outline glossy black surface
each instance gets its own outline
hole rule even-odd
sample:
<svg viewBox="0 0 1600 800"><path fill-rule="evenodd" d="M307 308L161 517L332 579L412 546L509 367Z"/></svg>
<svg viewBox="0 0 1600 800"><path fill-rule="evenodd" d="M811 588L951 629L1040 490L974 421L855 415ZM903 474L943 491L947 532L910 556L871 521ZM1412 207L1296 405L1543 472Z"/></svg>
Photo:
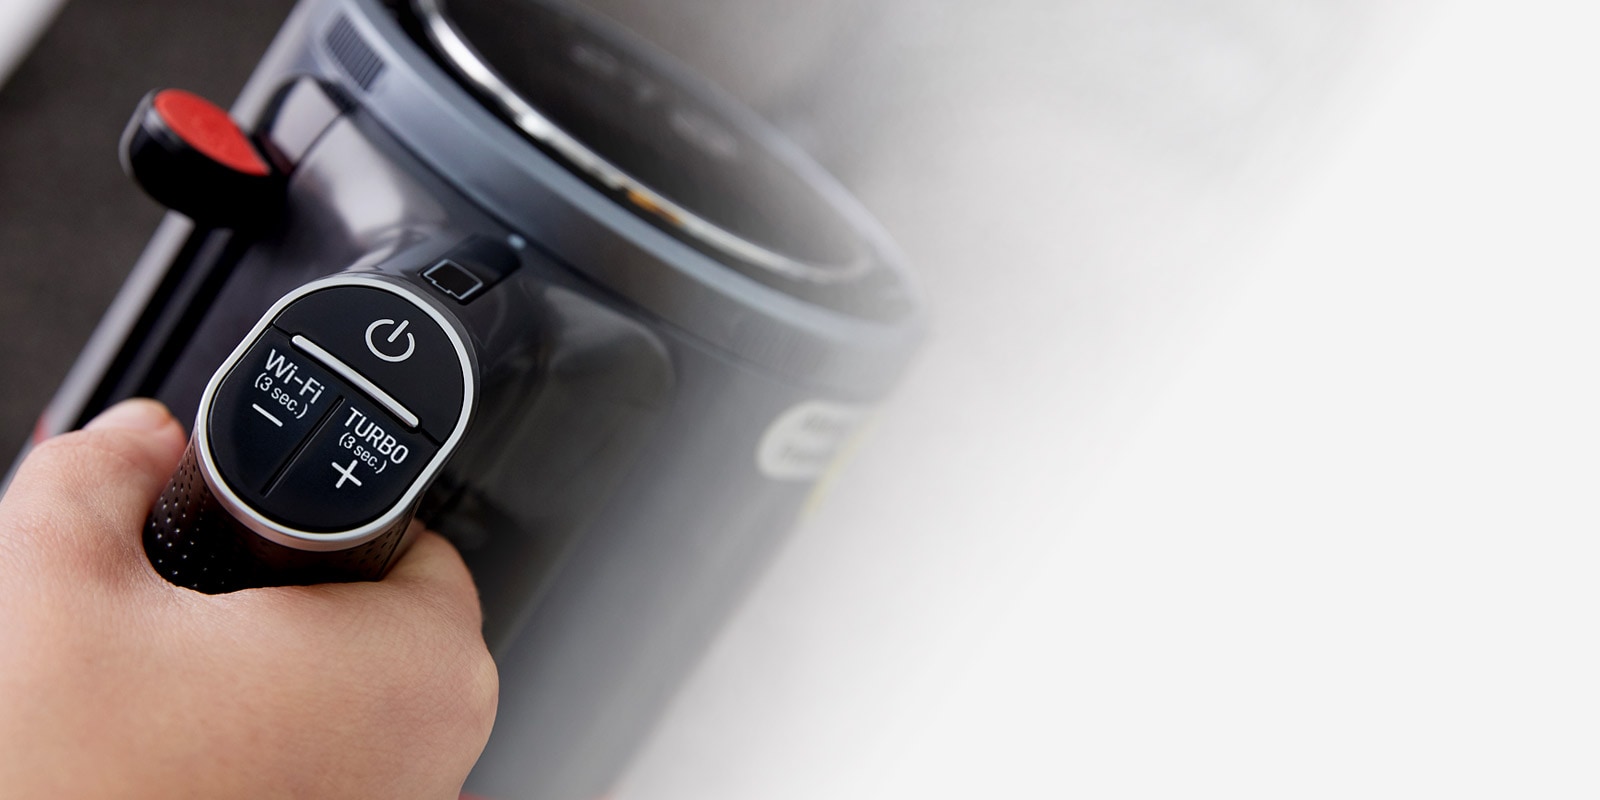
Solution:
<svg viewBox="0 0 1600 800"><path fill-rule="evenodd" d="M316 532L349 530L374 521L401 499L438 448L419 433L407 433L393 417L384 413L377 405L358 396L351 396L314 434L262 500L259 510L270 519L300 530Z"/></svg>
<svg viewBox="0 0 1600 800"><path fill-rule="evenodd" d="M292 348L287 335L269 329L218 386L207 425L213 460L224 479L245 497L259 497L314 428L340 403L341 397L350 390L341 381Z"/></svg>
<svg viewBox="0 0 1600 800"><path fill-rule="evenodd" d="M461 418L464 393L461 361L444 330L418 307L388 292L364 287L338 287L309 294L286 309L272 324L290 336L301 335L323 348L388 393L420 419L422 429L437 442L443 442Z"/></svg>

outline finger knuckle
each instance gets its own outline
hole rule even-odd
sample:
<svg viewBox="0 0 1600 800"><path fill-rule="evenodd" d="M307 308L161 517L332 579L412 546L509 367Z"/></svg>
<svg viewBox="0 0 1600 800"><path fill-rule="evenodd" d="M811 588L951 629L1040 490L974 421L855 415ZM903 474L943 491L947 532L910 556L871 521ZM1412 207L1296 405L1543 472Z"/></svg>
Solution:
<svg viewBox="0 0 1600 800"><path fill-rule="evenodd" d="M467 682L467 695L473 718L481 728L485 737L492 726L498 705L500 683L497 666L485 648L480 647L473 657L469 659Z"/></svg>

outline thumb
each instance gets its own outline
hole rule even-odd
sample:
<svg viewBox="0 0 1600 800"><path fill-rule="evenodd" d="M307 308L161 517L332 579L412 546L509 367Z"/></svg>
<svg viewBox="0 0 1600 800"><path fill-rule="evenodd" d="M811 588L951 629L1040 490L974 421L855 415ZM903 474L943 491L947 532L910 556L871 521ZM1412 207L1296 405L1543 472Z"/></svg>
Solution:
<svg viewBox="0 0 1600 800"><path fill-rule="evenodd" d="M159 402L136 398L117 404L91 421L83 430L57 436L40 444L25 458L0 505L0 536L52 559L67 558L82 563L127 563L127 552L138 550L141 529L153 503L176 466L187 439L182 428Z"/></svg>

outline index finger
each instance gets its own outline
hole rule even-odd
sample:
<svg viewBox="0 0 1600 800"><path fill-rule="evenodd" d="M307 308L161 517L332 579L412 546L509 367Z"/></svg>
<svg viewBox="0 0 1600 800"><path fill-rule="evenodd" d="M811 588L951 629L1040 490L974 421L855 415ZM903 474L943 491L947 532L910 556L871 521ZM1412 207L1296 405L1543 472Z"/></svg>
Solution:
<svg viewBox="0 0 1600 800"><path fill-rule="evenodd" d="M143 570L143 554L138 537L156 496L175 468L187 436L162 405L150 400L130 400L113 407L89 423L84 430L57 436L37 446L21 464L0 505L0 525L9 541L48 555L53 562L121 568L135 566Z"/></svg>

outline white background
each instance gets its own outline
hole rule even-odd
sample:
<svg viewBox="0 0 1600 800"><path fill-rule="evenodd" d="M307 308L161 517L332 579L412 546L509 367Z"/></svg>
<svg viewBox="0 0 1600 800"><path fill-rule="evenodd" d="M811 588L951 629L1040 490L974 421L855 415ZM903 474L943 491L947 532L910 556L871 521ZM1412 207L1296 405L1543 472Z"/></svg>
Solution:
<svg viewBox="0 0 1600 800"><path fill-rule="evenodd" d="M1193 15L1231 13L1262 24L1245 44L1288 43L1289 55L1264 61L1198 26L1171 34L1172 3L1095 4L1112 19L1091 37L1040 17L1040 43L1073 46L1119 34L1169 35L1175 71L1100 54L1131 103L1198 97L1215 109L1272 71L1318 65L1335 74L1308 100L1273 99L1246 161L1207 178L1221 157L1191 148L1174 159L1050 115L1050 96L990 99L948 162L916 158L942 211L879 209L927 275L938 328L922 360L829 497L709 659L620 793L623 798L1328 797L1591 797L1600 791L1600 650L1595 643L1600 594L1600 398L1596 83L1600 74L1594 10L1582 3L1210 4ZM1348 15L1365 15L1328 60L1301 56ZM1010 191L1042 207L1016 221L982 214Z"/></svg>

